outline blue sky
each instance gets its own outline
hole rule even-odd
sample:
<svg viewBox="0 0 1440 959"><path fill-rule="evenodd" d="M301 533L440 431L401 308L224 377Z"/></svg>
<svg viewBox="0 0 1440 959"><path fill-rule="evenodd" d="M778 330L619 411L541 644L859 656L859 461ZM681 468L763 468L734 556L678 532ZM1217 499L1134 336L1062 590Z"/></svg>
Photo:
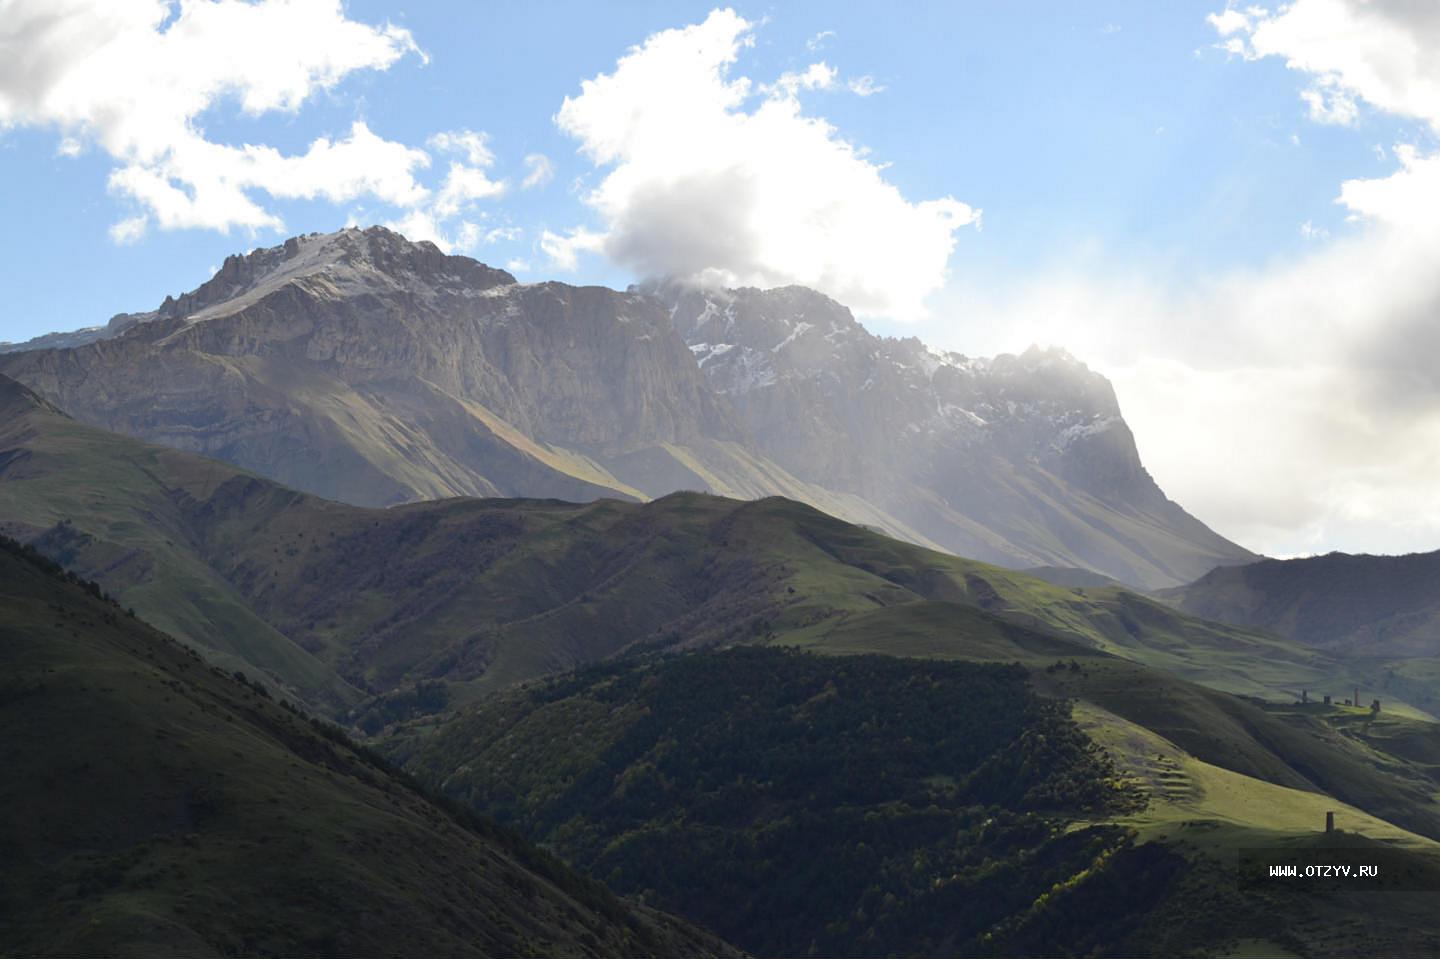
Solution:
<svg viewBox="0 0 1440 959"><path fill-rule="evenodd" d="M1205 18L1214 3L912 4L906 16L878 15L873 5L817 3L736 6L743 17L764 23L739 69L761 79L822 59L848 74L869 74L886 89L872 97L821 91L804 102L890 166L886 176L909 198L951 195L986 211L982 233L962 236L951 272L995 278L1025 274L1077 256L1179 275L1272 257L1305 245L1300 223L1341 231L1345 214L1334 203L1338 182L1384 168L1372 147L1397 140L1405 123L1373 115L1357 130L1307 126L1296 97L1305 80L1275 61L1235 68ZM263 143L297 153L318 135L340 135L357 118L388 139L420 144L437 131L464 128L488 132L498 174L521 177L523 156L541 152L555 163L556 177L546 190L513 193L486 210L496 224L521 228L521 237L474 252L488 262L530 261L534 277L553 275L535 244L540 228L562 229L587 219L571 185L596 171L551 119L583 79L613 69L618 55L658 30L703 21L711 4L397 4L367 0L346 5L351 19L407 27L430 59L404 58L386 70L357 71L295 112L244 117L223 99L198 119L213 140ZM133 246L112 243L106 231L130 206L105 190L113 160L93 147L80 157L59 156L54 128L11 130L0 142L0 196L10 222L25 225L0 234L0 268L9 303L0 340L101 322L116 311L144 309L203 280L225 255L297 234L392 217L396 211L378 202L279 201L269 204L285 219L284 231L154 231ZM633 278L600 257L585 257L574 280L622 285ZM806 41L831 30L813 52Z"/></svg>
<svg viewBox="0 0 1440 959"><path fill-rule="evenodd" d="M843 142L865 152L837 161L837 192L874 174L874 208L890 233L917 236L860 288L844 281L887 249L855 240L820 264L790 263L785 245L711 264L703 247L682 263L741 281L811 281L858 308L871 328L978 355L1053 342L1112 376L1150 468L1174 497L1229 535L1278 555L1338 548L1393 551L1440 546L1440 507L1425 475L1436 461L1412 451L1440 435L1428 397L1408 418L1381 386L1395 378L1381 360L1353 366L1354 344L1401 338L1417 322L1405 309L1392 290L1367 292L1360 280L1383 241L1423 252L1432 240L1395 210L1426 209L1440 107L1425 65L1381 83L1364 65L1385 58L1399 31L1423 48L1437 36L1433 19L1395 0L1305 0L1272 13L1211 2L736 4L738 43L721 79L750 78L750 97L734 109L758 114L768 84L797 152ZM119 125L94 105L59 105L43 71L0 73L0 200L10 228L0 232L0 280L7 296L0 341L104 322L114 312L144 310L203 281L225 256L300 233L436 213L449 163L461 163L473 184L439 228L452 247L528 278L623 286L663 259L676 224L656 222L615 170L647 183L673 159L640 137L607 162L594 155L617 114L580 85L617 70L617 59L660 32L715 23L712 3L442 3L320 0L311 43L346 49L293 99L242 111L246 65L216 69L216 89L197 108ZM200 145L266 145L285 157L302 156L319 136L340 144L358 120L399 171L326 198L319 180L281 184L290 173L263 173L243 194L251 222L164 228L208 215L166 211L110 179L121 167L160 168L144 138L180 130ZM33 2L19 0L8 58L37 50L65 68L102 63L104 36L55 42ZM158 0L125 0L125 27L151 36L198 18ZM1315 313L1312 276L1355 278L1321 300L1360 305L1332 318ZM1354 462L1379 436L1407 453L1384 464ZM260 31L253 71L280 70L283 58ZM480 153L433 140L445 132L483 136ZM633 82L614 95L621 113L651 96ZM819 62L832 73L774 94ZM1222 453L1244 456L1246 477L1221 467ZM1376 184L1352 202L1336 202L1352 182ZM806 124L820 117L830 126L823 145ZM754 129L742 149L764 151L764 131ZM92 0L54 0L82 17ZM756 228L784 234L783 213ZM539 163L554 176L522 187ZM195 49L223 31L194 29ZM1422 284L1419 265L1394 282ZM84 80L103 87L108 77L97 67ZM122 49L109 68L128 77ZM559 123L567 97L581 102ZM594 199L608 182L611 206ZM955 205L922 212L925 200Z"/></svg>

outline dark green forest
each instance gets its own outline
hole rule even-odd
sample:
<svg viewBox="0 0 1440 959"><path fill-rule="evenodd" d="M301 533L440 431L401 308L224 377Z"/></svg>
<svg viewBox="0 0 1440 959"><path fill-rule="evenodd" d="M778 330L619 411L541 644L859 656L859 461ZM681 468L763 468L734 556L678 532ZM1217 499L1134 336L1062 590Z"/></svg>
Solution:
<svg viewBox="0 0 1440 959"><path fill-rule="evenodd" d="M435 774L448 792L526 833L617 891L690 918L761 956L860 956L1003 952L1007 935L1083 943L1094 914L1065 916L1083 886L1111 882L1116 862L1136 873L1124 830L1076 825L1086 817L1132 808L1140 800L1118 782L1109 759L1071 722L1068 703L1036 697L1024 669L1015 665L928 662L875 656L823 657L769 648L740 648L717 653L597 666L502 697L435 734L392 740L390 751ZM1147 859L1152 896L1162 896L1175 870ZM1105 930L1112 941L1126 930Z"/></svg>

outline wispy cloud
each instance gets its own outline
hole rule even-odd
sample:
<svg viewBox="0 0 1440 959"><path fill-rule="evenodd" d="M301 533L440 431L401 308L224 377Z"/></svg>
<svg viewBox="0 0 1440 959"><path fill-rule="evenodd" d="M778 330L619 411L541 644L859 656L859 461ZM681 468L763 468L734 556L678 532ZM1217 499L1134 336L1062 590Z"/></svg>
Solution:
<svg viewBox="0 0 1440 959"><path fill-rule="evenodd" d="M522 189L531 189L541 187L549 183L554 177L554 168L552 162L544 154L532 153L525 157L524 162L527 171L522 183Z"/></svg>
<svg viewBox="0 0 1440 959"><path fill-rule="evenodd" d="M837 33L833 30L823 30L814 35L806 41L806 47L808 51L815 52L823 48L829 40L835 39Z"/></svg>
<svg viewBox="0 0 1440 959"><path fill-rule="evenodd" d="M877 82L874 77L867 74L847 80L847 87L853 93L862 97L867 97L885 91L885 87Z"/></svg>
<svg viewBox="0 0 1440 959"><path fill-rule="evenodd" d="M152 228L275 231L285 228L275 201L302 199L344 204L368 198L403 211L402 219L425 237L448 242L442 222L462 215L476 201L501 196L505 187L485 174L495 161L482 134L466 131L439 134L428 142L431 151L454 155L438 185L425 182L433 157L427 149L387 139L359 119L338 135L319 135L300 153L287 153L263 143L230 144L209 137L200 121L207 112L235 103L243 115L295 114L322 92L331 91L356 72L387 70L404 58L427 59L409 31L391 24L371 25L350 18L339 0L207 0L174 4L165 0L6 0L0 34L0 125L55 129L60 135L58 154L71 158L94 146L116 161L107 187L132 210L109 230L116 243L136 243Z"/></svg>

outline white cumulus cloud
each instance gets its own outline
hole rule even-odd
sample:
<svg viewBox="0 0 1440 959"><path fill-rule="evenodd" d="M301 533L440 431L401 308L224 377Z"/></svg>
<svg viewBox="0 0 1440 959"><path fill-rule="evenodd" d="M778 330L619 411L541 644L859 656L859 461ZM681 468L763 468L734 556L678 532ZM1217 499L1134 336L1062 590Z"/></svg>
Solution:
<svg viewBox="0 0 1440 959"><path fill-rule="evenodd" d="M884 175L884 170L824 119L804 112L800 94L835 84L835 70L820 62L766 84L735 73L741 52L754 43L755 25L728 9L713 11L702 23L657 33L619 59L613 72L583 81L579 95L565 99L555 120L605 175L584 197L603 223L600 229L545 234L540 246L560 267L573 266L580 251L595 250L644 275L763 286L797 283L820 289L862 312L910 320L925 315L925 298L944 283L959 228L979 221L980 211L950 197L911 202Z"/></svg>
<svg viewBox="0 0 1440 959"><path fill-rule="evenodd" d="M1440 15L1440 5L1426 0L1295 0L1272 11L1257 7L1229 8L1208 18L1221 36L1238 44L1235 49L1251 59L1273 56L1284 59L1288 67L1309 75L1311 84L1302 94L1313 118L1323 122L1351 123L1358 117L1358 100L1387 113L1423 120L1440 131Z"/></svg>
<svg viewBox="0 0 1440 959"><path fill-rule="evenodd" d="M957 291L951 308L968 316L967 340L955 348L1017 349L1033 341L1067 344L1110 374L1147 466L1168 493L1223 533L1263 552L1281 555L1333 548L1394 552L1435 549L1440 537L1440 294L1440 156L1410 143L1376 151L1376 160L1395 164L1384 175L1352 178L1338 184L1335 200L1348 222L1343 230L1301 225L1309 244L1298 254L1169 288L1143 277L1104 277L1101 271L1051 272L1004 295ZM1388 0L1297 0L1272 12L1252 7L1228 9L1209 18L1220 37L1239 42L1246 58L1281 57L1327 105L1317 114L1312 96L1304 99L1314 120L1333 123L1338 102L1437 125L1440 101L1434 86L1440 63L1440 5Z"/></svg>
<svg viewBox="0 0 1440 959"><path fill-rule="evenodd" d="M423 56L408 31L391 25L373 26L348 19L339 0L189 0L178 5L164 0L6 0L0 8L0 126L49 127L61 132L61 153L74 156L87 141L97 144L120 164L110 181L111 191L135 201L141 211L111 230L117 240L134 241L151 221L164 228L278 228L280 220L255 194L279 198L320 197L341 201L368 194L389 203L412 203L426 193L414 176L429 160L423 152L383 139L358 122L344 138L317 138L303 155L284 155L268 146L220 144L207 138L198 119L215 104L233 100L246 115L296 111L317 92L332 88L354 71L386 68L408 53Z"/></svg>

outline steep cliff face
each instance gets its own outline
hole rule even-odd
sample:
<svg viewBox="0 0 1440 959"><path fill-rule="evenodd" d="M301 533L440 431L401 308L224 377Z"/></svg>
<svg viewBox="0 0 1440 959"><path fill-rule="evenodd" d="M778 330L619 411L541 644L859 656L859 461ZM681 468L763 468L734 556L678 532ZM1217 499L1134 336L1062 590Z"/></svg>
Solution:
<svg viewBox="0 0 1440 959"><path fill-rule="evenodd" d="M364 506L459 495L645 499L684 488L743 498L780 494L917 543L1014 566L1082 566L1146 587L1187 582L1218 564L1252 559L1167 501L1142 467L1108 382L1063 353L1035 351L985 361L934 352L917 341L875 338L841 305L805 288L708 292L666 286L618 291L556 283L520 284L509 274L377 228L294 238L281 245L230 258L210 281L148 313L118 316L107 325L0 354L0 368L86 423L225 460L305 491Z"/></svg>
<svg viewBox="0 0 1440 959"><path fill-rule="evenodd" d="M538 495L580 499L641 496L599 462L667 444L686 445L703 437L730 439L736 435L663 311L649 298L597 288L519 284L508 274L377 228L293 239L282 246L230 259L211 281L122 329L118 335L73 349L6 354L4 367L83 420L175 447L216 456L320 495L370 505L449 495Z"/></svg>
<svg viewBox="0 0 1440 959"><path fill-rule="evenodd" d="M929 349L917 339L884 339L868 333L843 306L807 288L715 291L661 286L650 290L663 300L711 384L729 401L761 452L800 477L856 493L955 552L1013 565L1044 556L1041 562L1095 568L1133 583L1156 585L1222 564L1247 561L1252 555L1215 534L1166 498L1142 465L1110 383L1063 351L1032 349L1021 355L979 359Z"/></svg>

